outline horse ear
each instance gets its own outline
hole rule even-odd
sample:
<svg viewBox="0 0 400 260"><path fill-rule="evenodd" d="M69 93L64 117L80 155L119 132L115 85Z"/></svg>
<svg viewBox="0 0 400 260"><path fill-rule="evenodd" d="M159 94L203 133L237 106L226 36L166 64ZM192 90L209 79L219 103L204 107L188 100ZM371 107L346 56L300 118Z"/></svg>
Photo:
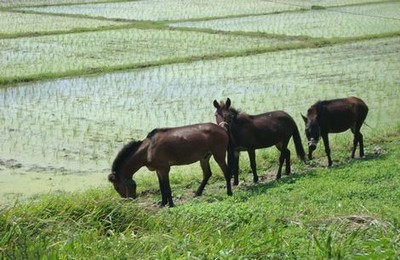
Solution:
<svg viewBox="0 0 400 260"><path fill-rule="evenodd" d="M213 104L215 108L219 109L220 107L219 102L218 104L217 100L214 100Z"/></svg>
<svg viewBox="0 0 400 260"><path fill-rule="evenodd" d="M305 123L307 123L308 120L307 117L306 117L302 114L300 113Z"/></svg>
<svg viewBox="0 0 400 260"><path fill-rule="evenodd" d="M230 98L227 98L226 103L226 108L229 108L231 104L231 102Z"/></svg>

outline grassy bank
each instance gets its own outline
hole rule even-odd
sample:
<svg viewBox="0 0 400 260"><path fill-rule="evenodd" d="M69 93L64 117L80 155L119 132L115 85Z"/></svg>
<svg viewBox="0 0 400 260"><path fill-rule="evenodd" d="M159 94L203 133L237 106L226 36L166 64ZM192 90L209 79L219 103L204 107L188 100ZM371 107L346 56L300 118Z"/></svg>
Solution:
<svg viewBox="0 0 400 260"><path fill-rule="evenodd" d="M160 198L156 185L141 187L141 195L137 201L122 201L112 188L105 190L93 190L83 193L68 195L47 196L30 203L17 203L11 207L0 209L0 253L3 258L114 258L145 259L154 258L165 259L188 258L282 258L339 258L360 257L394 259L400 257L400 201L400 165L396 162L400 156L400 133L399 128L382 136L371 136L366 146L369 151L365 159L349 160L346 145L342 143L335 148L336 166L325 168L325 158L321 156L316 162L308 165L295 164L295 174L278 182L262 180L258 185L252 184L249 176L241 175L242 184L234 189L234 196L227 198L221 175L216 171L202 198L192 198L192 192L198 184L191 174L173 181L173 194L179 205L175 208L159 208L152 204ZM247 164L242 164L243 171L247 172ZM270 171L275 172L275 166Z"/></svg>

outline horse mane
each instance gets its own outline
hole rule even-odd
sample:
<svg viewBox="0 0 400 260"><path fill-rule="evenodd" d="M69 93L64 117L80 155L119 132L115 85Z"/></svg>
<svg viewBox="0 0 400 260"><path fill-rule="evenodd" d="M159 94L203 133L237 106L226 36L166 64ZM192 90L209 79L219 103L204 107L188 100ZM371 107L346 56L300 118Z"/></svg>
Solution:
<svg viewBox="0 0 400 260"><path fill-rule="evenodd" d="M131 142L125 145L120 151L114 160L112 167L112 172L116 174L118 173L120 168L129 156L131 154L137 151L139 147L142 143L142 141L131 141Z"/></svg>
<svg viewBox="0 0 400 260"><path fill-rule="evenodd" d="M247 116L247 114L243 112L239 109L233 108L231 105L228 109L232 114L235 117L233 118L237 118L239 116ZM226 109L226 105L224 101L220 101L220 106L222 109Z"/></svg>
<svg viewBox="0 0 400 260"><path fill-rule="evenodd" d="M320 113L321 109L321 108L323 101L321 101L319 100L310 107L307 112L307 115L309 115L309 114L317 116Z"/></svg>
<svg viewBox="0 0 400 260"><path fill-rule="evenodd" d="M151 132L150 131L146 137L147 138L151 138L156 134L160 132L165 132L169 130L169 128L157 128L153 129Z"/></svg>
<svg viewBox="0 0 400 260"><path fill-rule="evenodd" d="M318 105L317 103L313 105L307 110L307 115L316 115L318 112Z"/></svg>

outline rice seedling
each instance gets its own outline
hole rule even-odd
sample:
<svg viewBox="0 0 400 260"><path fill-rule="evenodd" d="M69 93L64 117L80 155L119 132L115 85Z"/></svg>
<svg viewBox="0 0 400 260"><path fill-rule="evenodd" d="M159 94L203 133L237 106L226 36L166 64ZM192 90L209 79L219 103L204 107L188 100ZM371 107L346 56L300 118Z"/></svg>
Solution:
<svg viewBox="0 0 400 260"><path fill-rule="evenodd" d="M361 5L370 4L371 2L367 0L271 0L274 2L285 3L289 5L304 6L302 7L310 8L327 7L353 5ZM373 3L382 2L388 2L385 0L377 0L372 2L375 2Z"/></svg>
<svg viewBox="0 0 400 260"><path fill-rule="evenodd" d="M73 18L58 16L43 15L37 14L24 13L6 12L0 12L0 38L13 36L16 35L20 36L23 35L31 35L41 33L61 32L62 31L66 32L78 29L82 30L82 28L96 28L110 26L120 25L121 23L110 21L99 20L80 18ZM7 59L13 58L8 56L4 57Z"/></svg>
<svg viewBox="0 0 400 260"><path fill-rule="evenodd" d="M379 34L399 32L400 22L393 10L400 7L400 3L391 3L389 4L382 4L363 6L359 6L295 12L282 13L262 16L253 16L191 22L184 22L172 24L172 26L185 27L205 28L215 30L230 31L263 32L271 34L298 36L305 36L329 38L348 37L354 37Z"/></svg>
<svg viewBox="0 0 400 260"><path fill-rule="evenodd" d="M110 69L132 68L154 64L188 61L188 59L239 52L262 48L272 48L278 46L288 46L300 42L296 41L241 36L212 34L195 32L155 30L125 29L123 30L109 30L97 32L92 32L46 36L31 38L27 42L25 38L15 39L6 39L0 40L0 52L5 58L0 61L1 76L0 81L9 82L32 78L40 78L50 75L59 76L71 74L79 74Z"/></svg>
<svg viewBox="0 0 400 260"><path fill-rule="evenodd" d="M398 11L400 7L400 3L398 2L385 2L381 3L355 6L344 7L332 8L333 11L343 12L348 13L362 15L364 16L377 17L389 19L400 19L400 14Z"/></svg>
<svg viewBox="0 0 400 260"><path fill-rule="evenodd" d="M69 4L77 3L81 4L87 2L91 3L96 2L100 2L113 1L115 0L10 0L12 1L6 0L0 0L0 7L5 8L17 7L28 6L39 6L48 5Z"/></svg>
<svg viewBox="0 0 400 260"><path fill-rule="evenodd" d="M208 0L182 1L176 0L166 0L164 1L150 0L148 1L137 1L97 4L74 5L62 6L56 6L29 8L22 8L19 10L26 10L38 12L43 12L65 14L75 14L114 19L141 20L161 21L166 20L201 19L213 17L222 17L236 15L260 14L279 12L284 11L301 9L297 6L278 3L267 2L260 0L249 0L245 1L235 0L225 0L216 1Z"/></svg>

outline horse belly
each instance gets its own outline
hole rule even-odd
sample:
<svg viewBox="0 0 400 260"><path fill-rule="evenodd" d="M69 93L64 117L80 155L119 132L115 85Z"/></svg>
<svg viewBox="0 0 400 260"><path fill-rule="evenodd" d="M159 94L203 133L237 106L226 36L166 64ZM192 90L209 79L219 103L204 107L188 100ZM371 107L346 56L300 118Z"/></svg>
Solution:
<svg viewBox="0 0 400 260"><path fill-rule="evenodd" d="M192 151L188 151L174 152L172 155L171 153L168 160L170 165L186 165L194 163L207 156L208 153L203 151L196 151L190 150Z"/></svg>
<svg viewBox="0 0 400 260"><path fill-rule="evenodd" d="M238 144L238 148L236 148L236 150L240 150L255 149L259 149L268 147L272 146L281 141L281 137L274 135L266 135L262 134L264 135L257 135L244 139Z"/></svg>
<svg viewBox="0 0 400 260"><path fill-rule="evenodd" d="M353 121L351 118L341 117L342 118L337 118L333 119L328 123L326 128L328 133L338 133L343 132L351 128L352 127Z"/></svg>
<svg viewBox="0 0 400 260"><path fill-rule="evenodd" d="M157 155L164 158L167 160L170 166L175 165L186 165L194 163L198 161L209 154L209 150L204 148L199 145L189 144L185 144L187 145L181 145L173 147L168 148L170 149L165 149Z"/></svg>
<svg viewBox="0 0 400 260"><path fill-rule="evenodd" d="M338 127L332 128L332 127L328 129L328 133L339 133L347 131L350 127L344 126L342 127Z"/></svg>

